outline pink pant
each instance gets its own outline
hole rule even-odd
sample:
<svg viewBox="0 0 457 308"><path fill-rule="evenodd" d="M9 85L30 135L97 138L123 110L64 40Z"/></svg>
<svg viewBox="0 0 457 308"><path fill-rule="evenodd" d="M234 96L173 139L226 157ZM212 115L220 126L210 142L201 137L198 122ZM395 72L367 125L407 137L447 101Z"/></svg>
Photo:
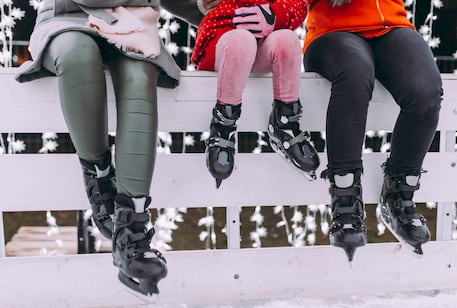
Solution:
<svg viewBox="0 0 457 308"><path fill-rule="evenodd" d="M221 104L236 105L241 104L242 94L249 76L250 72L261 73L267 73L272 72L273 88L273 95L275 99L288 103L296 102L299 97L299 82L301 67L301 52L299 39L293 31L285 29L278 30L273 32L267 37L257 42L256 38L248 31L241 29L234 29L224 34L219 40L216 46L216 51L215 68L218 74L217 98Z"/></svg>

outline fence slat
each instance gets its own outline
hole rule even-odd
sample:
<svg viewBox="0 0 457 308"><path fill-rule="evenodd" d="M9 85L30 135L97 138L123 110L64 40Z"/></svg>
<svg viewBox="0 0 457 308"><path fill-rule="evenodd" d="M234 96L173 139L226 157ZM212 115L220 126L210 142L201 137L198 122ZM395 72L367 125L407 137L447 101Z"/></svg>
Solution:
<svg viewBox="0 0 457 308"><path fill-rule="evenodd" d="M400 292L424 290L453 289L457 286L457 242L431 242L424 246L424 256L419 259L413 257L409 251L400 248L396 243L370 244L358 250L351 270L341 249L328 246L272 248L228 250L183 251L165 253L169 269L169 276L159 283L160 295L156 305L167 304L178 307L180 303L192 304L255 299L283 298L301 296L334 296L352 294L364 294L384 292ZM126 291L116 279L117 269L112 265L111 254L47 257L23 257L0 259L0 289L2 293L0 300L0 307L29 307L31 302L35 308L68 307L124 307L128 305L141 305L141 301Z"/></svg>
<svg viewBox="0 0 457 308"><path fill-rule="evenodd" d="M328 183L321 179L310 182L285 162L276 153L268 153L256 155L241 153L236 156L237 167L229 179L224 181L219 189L215 188L214 180L206 170L204 154L158 154L151 190L152 207L184 207L280 205L329 204ZM21 155L0 155L0 170L9 176L0 177L0 186L6 193L0 195L0 211L74 210L88 208L88 204L83 187L82 173L76 155L72 154L25 154ZM453 153L428 153L423 166L429 172L422 174L421 189L415 195L416 202L454 202L457 198L457 191L454 186L457 181L457 156ZM364 157L365 169L362 179L365 203L378 203L382 180L381 164L386 160L386 153L366 153ZM320 156L322 163L319 172L326 166L326 159L324 154ZM445 173L447 180L442 180Z"/></svg>

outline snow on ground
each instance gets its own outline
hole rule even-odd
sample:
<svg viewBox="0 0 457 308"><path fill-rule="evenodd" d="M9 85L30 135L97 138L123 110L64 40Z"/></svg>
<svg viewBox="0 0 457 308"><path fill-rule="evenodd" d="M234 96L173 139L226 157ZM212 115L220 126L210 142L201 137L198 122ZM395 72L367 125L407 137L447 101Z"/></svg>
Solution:
<svg viewBox="0 0 457 308"><path fill-rule="evenodd" d="M300 297L287 299L274 299L258 301L248 301L226 302L213 303L166 305L142 305L137 307L158 308L390 308L394 307L417 308L453 308L457 307L457 290L435 290L433 291L428 291L401 293L394 293L371 295L359 295L331 297L307 298Z"/></svg>

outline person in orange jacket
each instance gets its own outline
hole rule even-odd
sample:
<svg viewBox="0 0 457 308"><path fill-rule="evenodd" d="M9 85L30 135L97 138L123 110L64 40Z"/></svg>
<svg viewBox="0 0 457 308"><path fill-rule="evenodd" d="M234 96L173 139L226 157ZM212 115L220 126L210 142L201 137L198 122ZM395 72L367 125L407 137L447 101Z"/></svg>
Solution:
<svg viewBox="0 0 457 308"><path fill-rule="evenodd" d="M315 171L319 165L318 155L311 143L309 134L300 129L299 124L302 108L299 98L299 86L301 63L300 41L293 30L297 28L303 23L307 12L308 4L306 0L295 1L289 0L268 1L264 0L223 0L219 3L213 1L214 8L204 17L198 28L192 60L200 70L218 71L217 102L212 112L213 117L210 126L210 135L206 145L206 163L209 171L216 181L217 188L231 173L234 166L236 121L240 118L242 93L251 72L264 73L272 72L274 101L268 124L268 131L270 143L273 149L311 180L315 179Z"/></svg>
<svg viewBox="0 0 457 308"><path fill-rule="evenodd" d="M422 255L422 245L431 238L424 217L415 211L415 204L412 200L414 191L418 190L423 161L433 139L439 116L440 105L442 98L442 80L430 48L408 19L403 0L317 0L312 3L306 25L308 30L303 49L305 70L318 73L331 82L331 93L328 107L326 124L327 168L321 176L330 180L332 220L329 235L331 244L344 248L350 261L356 248L366 244L365 212L362 198L361 175L363 171L362 156L368 105L372 95L375 79L379 80L392 95L400 110L392 135L390 155L382 166L384 174L381 196L377 211L379 216L398 240L411 247L416 254Z"/></svg>

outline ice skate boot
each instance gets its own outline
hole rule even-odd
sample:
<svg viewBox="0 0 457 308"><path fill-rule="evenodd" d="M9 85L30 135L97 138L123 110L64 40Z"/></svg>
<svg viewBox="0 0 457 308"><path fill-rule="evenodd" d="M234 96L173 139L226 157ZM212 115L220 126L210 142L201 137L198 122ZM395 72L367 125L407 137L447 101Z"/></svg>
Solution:
<svg viewBox="0 0 457 308"><path fill-rule="evenodd" d="M114 265L119 268L118 279L126 286L137 296L149 302L154 301L159 293L157 285L159 281L167 275L167 270L166 261L162 254L157 250L150 247L150 242L155 230L151 227L148 231L147 226L150 222L150 214L148 208L151 201L150 197L135 198L131 198L124 194L117 194L115 201L115 213L114 220L113 245L112 253Z"/></svg>
<svg viewBox="0 0 457 308"><path fill-rule="evenodd" d="M419 257L423 255L422 245L430 240L430 233L427 227L425 218L420 214L415 211L416 204L412 200L414 191L418 190L420 185L419 183L420 175L408 175L400 173L394 174L387 173L385 169L384 181L382 188L381 196L377 211L382 221L396 238L403 244L412 249L413 253Z"/></svg>
<svg viewBox="0 0 457 308"><path fill-rule="evenodd" d="M352 262L356 248L366 245L367 240L366 229L364 222L365 215L364 204L362 200L362 190L360 178L361 176L361 171L356 171L352 173L347 173L340 175L328 171L324 171L324 176L329 178L331 185L329 192L331 196L331 211L332 221L329 232L330 243L334 246L342 248L345 252L349 262Z"/></svg>
<svg viewBox="0 0 457 308"><path fill-rule="evenodd" d="M236 126L236 120L239 119L241 112L241 104L236 106L228 105L223 105L218 102L213 109L213 117L210 124L210 135L206 143L206 164L209 171L216 181L216 186L218 189L222 181L230 176L234 167L235 144Z"/></svg>
<svg viewBox="0 0 457 308"><path fill-rule="evenodd" d="M305 131L301 131L299 123L302 113L302 107L299 101L287 104L279 100L274 99L273 106L269 119L268 129L269 141L272 149L283 157L303 174L307 179L311 181L316 179L316 175L315 171L320 164L319 157L314 147L311 143L309 133Z"/></svg>
<svg viewBox="0 0 457 308"><path fill-rule="evenodd" d="M86 192L92 209L92 219L102 235L109 239L112 239L113 222L112 217L114 214L114 200L116 193L115 169L111 161L111 153L108 151L104 154L105 158L99 161L91 162L81 159L80 160L82 168Z"/></svg>

